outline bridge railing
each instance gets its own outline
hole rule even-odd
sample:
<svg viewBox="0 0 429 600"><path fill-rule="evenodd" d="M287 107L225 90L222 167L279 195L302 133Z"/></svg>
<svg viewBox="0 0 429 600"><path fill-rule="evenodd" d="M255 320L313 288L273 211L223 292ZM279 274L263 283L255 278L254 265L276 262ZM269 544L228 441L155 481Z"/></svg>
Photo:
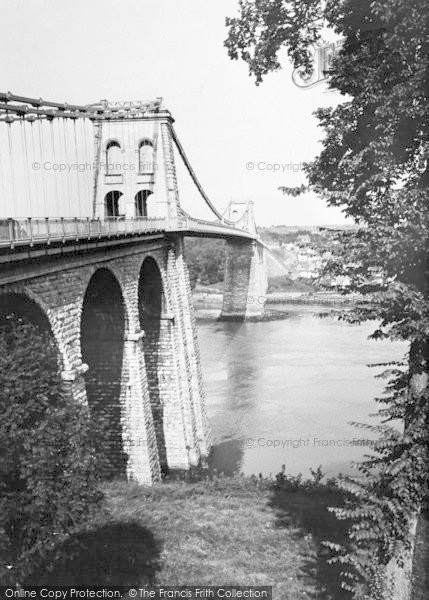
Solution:
<svg viewBox="0 0 429 600"><path fill-rule="evenodd" d="M109 217L103 220L99 220L102 235L123 234L131 234L143 232L164 230L167 229L167 221L165 218L157 217L139 217L127 219L123 217Z"/></svg>
<svg viewBox="0 0 429 600"><path fill-rule="evenodd" d="M179 219L173 220L159 217L140 217L127 219L123 217L93 218L37 218L15 219L0 219L0 247L14 247L20 245L33 245L37 243L55 243L73 240L92 239L114 236L131 235L163 231L178 231L226 235L249 238L254 236L247 231L217 222L204 221L181 215Z"/></svg>
<svg viewBox="0 0 429 600"><path fill-rule="evenodd" d="M86 238L91 239L107 236L142 233L165 230L167 223L166 218L154 218L146 217L130 219L126 219L119 217L113 217L102 220L89 218L51 218L37 219L33 218L21 219L0 219L0 246L10 246L43 242L47 243Z"/></svg>
<svg viewBox="0 0 429 600"><path fill-rule="evenodd" d="M182 215L180 221L180 228L184 230L193 231L198 231L212 233L217 230L218 230L224 234L229 231L234 237L242 237L249 238L249 231L236 227L235 225L225 224L221 222L212 222L194 218L187 215Z"/></svg>

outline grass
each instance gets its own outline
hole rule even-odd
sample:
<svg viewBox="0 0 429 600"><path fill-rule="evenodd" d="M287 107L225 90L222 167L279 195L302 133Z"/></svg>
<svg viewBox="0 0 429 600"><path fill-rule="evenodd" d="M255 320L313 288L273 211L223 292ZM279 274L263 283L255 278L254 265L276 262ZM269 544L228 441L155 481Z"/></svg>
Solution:
<svg viewBox="0 0 429 600"><path fill-rule="evenodd" d="M315 552L311 542L303 537L299 540L295 529L291 527L288 531L276 527L275 516L268 503L268 497L254 486L228 480L207 484L170 484L146 490L137 487L128 490L125 504L122 487L109 488L109 501L111 514L121 519L131 519L137 517L140 522L150 525L157 538L162 541L162 549L160 558L161 568L156 578L157 582L172 585L220 585L225 583L248 585L276 585L276 598L308 598L314 587L303 580L300 567L303 559L299 556Z"/></svg>
<svg viewBox="0 0 429 600"><path fill-rule="evenodd" d="M337 573L326 564L321 538L337 536L339 524L325 509L326 505L339 502L331 495L337 493L321 485L309 490L262 489L255 479L240 477L193 483L174 482L147 487L121 481L103 485L106 496L105 512L100 521L67 542L64 562L59 561L52 573L40 575L32 584L80 585L91 584L139 586L153 584L172 585L272 585L274 600L346 600L349 596L339 588Z"/></svg>

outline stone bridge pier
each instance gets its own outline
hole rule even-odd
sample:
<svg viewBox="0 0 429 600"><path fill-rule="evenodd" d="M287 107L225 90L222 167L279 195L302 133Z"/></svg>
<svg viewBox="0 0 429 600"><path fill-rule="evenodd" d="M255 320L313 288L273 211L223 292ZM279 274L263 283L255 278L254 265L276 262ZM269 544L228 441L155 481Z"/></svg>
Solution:
<svg viewBox="0 0 429 600"><path fill-rule="evenodd" d="M258 242L251 240L229 239L225 242L226 247L223 304L220 319L225 320L245 320L246 318L259 317L264 314L267 288L267 277L264 248Z"/></svg>
<svg viewBox="0 0 429 600"><path fill-rule="evenodd" d="M181 234L162 234L148 239L142 238L126 243L120 240L59 248L48 247L33 261L27 254L0 272L0 317L12 310L31 320L39 313L57 347L64 392L69 395L70 401L87 405L91 416L99 427L96 443L96 449L105 478L121 476L143 483L151 483L160 479L162 473L186 470L205 462L211 447L211 438L205 411L201 367L188 273L185 261Z"/></svg>

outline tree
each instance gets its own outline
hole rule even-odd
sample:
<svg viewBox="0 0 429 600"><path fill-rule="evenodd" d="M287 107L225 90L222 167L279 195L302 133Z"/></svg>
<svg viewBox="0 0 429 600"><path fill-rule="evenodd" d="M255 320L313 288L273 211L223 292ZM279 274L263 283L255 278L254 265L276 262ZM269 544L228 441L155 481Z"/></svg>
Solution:
<svg viewBox="0 0 429 600"><path fill-rule="evenodd" d="M347 291L359 291L365 299L350 312L339 314L340 318L355 322L376 319L379 324L372 337L404 340L410 343L405 365L392 364L384 375L390 377L380 413L384 423L378 430L381 436L375 456L359 466L365 480L344 480L343 485L355 498L338 516L355 520L349 535L355 544L355 556L342 555L342 561L351 560L364 577L371 569L371 553L376 553L382 565L410 548L410 525L428 492L428 349L429 345L428 260L427 234L429 221L428 206L429 164L428 107L429 3L420 0L299 0L240 0L240 17L227 19L228 37L225 44L232 59L243 58L258 85L268 73L279 68L278 51L285 46L295 66L311 71L309 46L321 39L322 27L327 26L344 39L329 73L329 87L340 92L345 100L334 108L320 109L315 113L324 132L323 148L315 162L306 166L309 186L323 197L330 206L338 206L359 225L359 230L338 233L335 254L327 267L327 274L348 276L351 283ZM405 431L399 432L390 425L397 418L405 423Z"/></svg>
<svg viewBox="0 0 429 600"><path fill-rule="evenodd" d="M45 567L54 562L61 543L84 522L90 519L102 498L97 488L94 453L92 449L92 435L85 407L76 405L62 390L58 370L57 352L52 336L37 325L15 314L10 314L0 321L0 528L1 535L0 554L0 580L5 584L24 583L35 569L41 565Z"/></svg>
<svg viewBox="0 0 429 600"><path fill-rule="evenodd" d="M205 285L209 285L219 283L223 281L224 273L224 265L225 259L224 244L222 240L216 240L195 238L197 239L187 239L185 249L191 284L192 289L198 283Z"/></svg>

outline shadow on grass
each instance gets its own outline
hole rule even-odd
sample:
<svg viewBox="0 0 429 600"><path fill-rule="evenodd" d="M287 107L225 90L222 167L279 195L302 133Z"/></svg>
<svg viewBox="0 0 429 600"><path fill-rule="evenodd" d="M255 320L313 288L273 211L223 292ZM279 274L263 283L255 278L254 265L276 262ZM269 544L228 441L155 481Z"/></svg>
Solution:
<svg viewBox="0 0 429 600"><path fill-rule="evenodd" d="M331 556L331 552L321 544L324 540L340 544L346 544L347 522L337 520L334 514L326 509L331 506L342 506L344 502L343 495L341 491L331 486L320 484L306 487L302 486L295 489L280 485L275 485L272 494L270 505L274 510L276 515L276 526L280 528L297 527L301 531L297 534L301 539L303 534L310 534L315 542L317 547L316 556L310 554L305 557L304 570L304 576L316 581L318 591L312 597L316 600L350 600L352 595L340 587L340 572L343 568L338 564L331 565L326 562Z"/></svg>
<svg viewBox="0 0 429 600"><path fill-rule="evenodd" d="M56 555L63 557L54 562L52 571L43 568L29 578L32 585L121 585L134 587L153 584L156 573L159 569L160 546L151 531L136 522L105 524L76 534L69 539L56 550Z"/></svg>
<svg viewBox="0 0 429 600"><path fill-rule="evenodd" d="M424 600L428 598L429 582L429 511L426 507L418 519L418 521L413 559L412 578L412 596L413 600Z"/></svg>

